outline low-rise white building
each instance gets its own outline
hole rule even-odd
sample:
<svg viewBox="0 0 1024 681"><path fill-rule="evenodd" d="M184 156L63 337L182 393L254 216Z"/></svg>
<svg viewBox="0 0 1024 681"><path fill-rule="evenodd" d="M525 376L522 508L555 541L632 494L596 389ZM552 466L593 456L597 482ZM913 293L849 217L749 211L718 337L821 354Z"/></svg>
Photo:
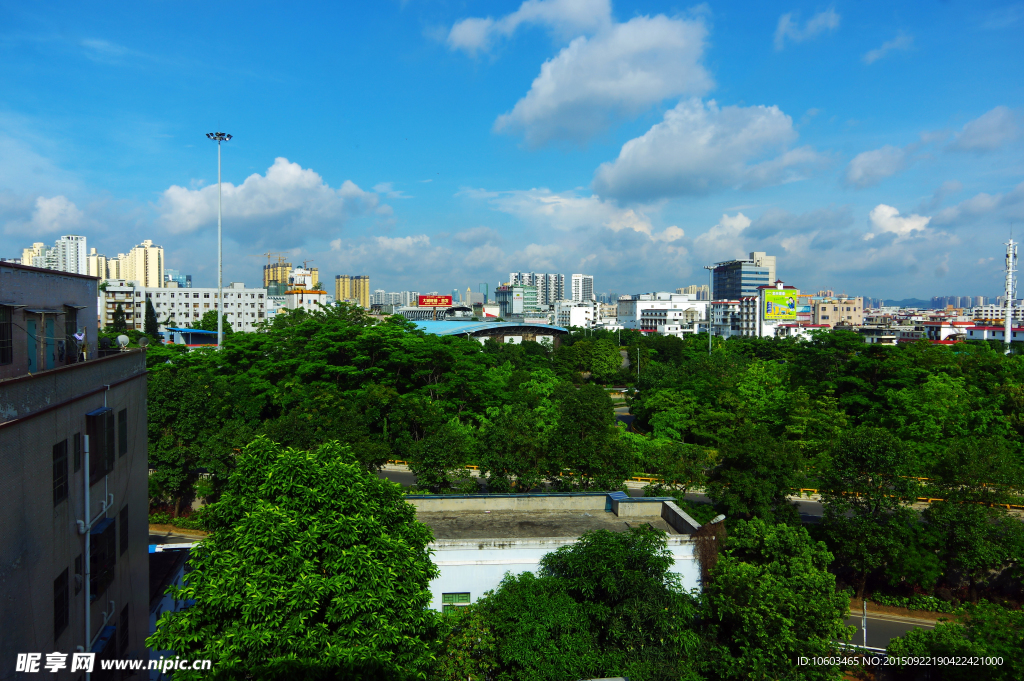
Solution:
<svg viewBox="0 0 1024 681"><path fill-rule="evenodd" d="M716 300L710 302L711 327L713 335L725 338L742 335L742 309L740 300Z"/></svg>
<svg viewBox="0 0 1024 681"><path fill-rule="evenodd" d="M653 293L619 296L617 308L617 321L626 329L634 329L649 333L657 333L657 325L697 327L695 322L707 321L709 301L696 300L696 294L683 294L667 292L653 292Z"/></svg>
<svg viewBox="0 0 1024 681"><path fill-rule="evenodd" d="M106 288L100 291L99 304L99 322L102 329L113 324L113 317L119 303L125 313L128 329L144 330L146 300L151 301L162 333L168 326L179 327L197 324L206 312L217 310L218 288L153 288L139 287L123 280L108 280ZM254 331L266 316L266 288L246 289L244 283L235 282L224 286L224 313L233 330L247 332Z"/></svg>
<svg viewBox="0 0 1024 681"><path fill-rule="evenodd" d="M553 323L558 326L566 328L574 327L581 328L594 328L600 321L600 304L592 301L578 301L560 300L555 302Z"/></svg>
<svg viewBox="0 0 1024 681"><path fill-rule="evenodd" d="M684 589L700 589L700 567L695 552L694 534L702 527L669 498L631 498L621 492L599 493L492 495L407 495L406 500L417 508L417 520L431 527L435 540L428 546L433 552L432 559L441 574L430 583L433 610L447 610L468 605L498 586L506 573L536 572L544 555L575 542L586 531L601 529L624 533L632 526L649 525L666 533L667 547L674 561L671 571L679 575Z"/></svg>

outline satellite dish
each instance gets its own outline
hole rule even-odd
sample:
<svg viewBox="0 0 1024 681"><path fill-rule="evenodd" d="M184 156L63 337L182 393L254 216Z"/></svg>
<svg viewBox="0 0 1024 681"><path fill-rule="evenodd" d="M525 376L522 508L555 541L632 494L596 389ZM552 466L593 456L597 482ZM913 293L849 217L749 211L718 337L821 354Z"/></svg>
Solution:
<svg viewBox="0 0 1024 681"><path fill-rule="evenodd" d="M149 338L146 336L141 336L139 339L138 343L140 347L147 347L149 342Z"/></svg>
<svg viewBox="0 0 1024 681"><path fill-rule="evenodd" d="M127 347L130 341L129 337L125 335L120 335L117 337L117 341L120 347L123 348Z"/></svg>

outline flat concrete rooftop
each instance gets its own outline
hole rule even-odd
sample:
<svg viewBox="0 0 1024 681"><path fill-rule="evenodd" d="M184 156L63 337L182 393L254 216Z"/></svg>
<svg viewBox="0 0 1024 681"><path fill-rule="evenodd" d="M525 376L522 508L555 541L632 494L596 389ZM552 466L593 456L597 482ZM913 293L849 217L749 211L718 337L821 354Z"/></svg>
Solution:
<svg viewBox="0 0 1024 681"><path fill-rule="evenodd" d="M580 511L500 511L462 511L418 512L417 519L430 527L436 539L485 539L560 537L578 537L589 531L603 529L615 532L625 532L631 527L648 525L671 534L679 534L665 520L658 516L630 517L622 518L609 511L600 510Z"/></svg>

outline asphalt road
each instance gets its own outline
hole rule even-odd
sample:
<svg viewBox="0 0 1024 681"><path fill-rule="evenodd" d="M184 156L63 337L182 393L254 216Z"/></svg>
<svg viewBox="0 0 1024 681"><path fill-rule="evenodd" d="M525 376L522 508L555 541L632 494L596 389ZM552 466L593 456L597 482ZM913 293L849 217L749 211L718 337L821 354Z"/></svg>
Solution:
<svg viewBox="0 0 1024 681"><path fill-rule="evenodd" d="M933 629L935 625L889 617L880 618L869 613L867 620L867 646L877 648L886 648L889 643L890 639L904 635L909 631L916 628ZM856 626L856 631L850 642L855 645L863 645L863 635L861 615L859 613L846 619L846 625Z"/></svg>

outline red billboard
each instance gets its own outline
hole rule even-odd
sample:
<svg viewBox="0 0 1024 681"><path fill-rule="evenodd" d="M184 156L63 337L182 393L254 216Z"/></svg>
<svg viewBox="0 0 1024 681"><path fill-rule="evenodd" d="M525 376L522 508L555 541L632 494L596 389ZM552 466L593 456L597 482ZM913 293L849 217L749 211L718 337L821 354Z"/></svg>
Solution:
<svg viewBox="0 0 1024 681"><path fill-rule="evenodd" d="M452 296L426 296L422 295L418 297L418 305L421 307L451 307L453 303L453 299Z"/></svg>

